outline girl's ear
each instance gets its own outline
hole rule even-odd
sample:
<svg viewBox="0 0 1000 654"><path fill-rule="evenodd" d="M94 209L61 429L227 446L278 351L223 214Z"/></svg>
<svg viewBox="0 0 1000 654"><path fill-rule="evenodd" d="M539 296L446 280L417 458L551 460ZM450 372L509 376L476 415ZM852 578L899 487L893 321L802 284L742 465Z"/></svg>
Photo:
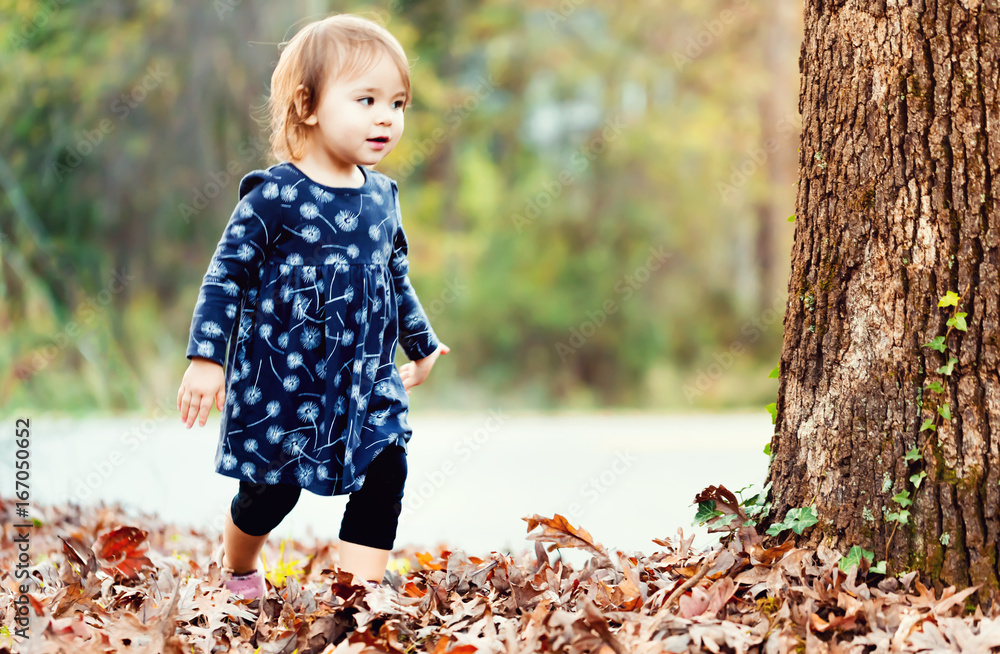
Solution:
<svg viewBox="0 0 1000 654"><path fill-rule="evenodd" d="M296 115L301 118L306 112L306 107L310 105L310 100L309 93L301 83L295 90L293 97L293 102L295 106ZM310 115L302 120L302 123L306 125L316 125L318 120L314 110Z"/></svg>

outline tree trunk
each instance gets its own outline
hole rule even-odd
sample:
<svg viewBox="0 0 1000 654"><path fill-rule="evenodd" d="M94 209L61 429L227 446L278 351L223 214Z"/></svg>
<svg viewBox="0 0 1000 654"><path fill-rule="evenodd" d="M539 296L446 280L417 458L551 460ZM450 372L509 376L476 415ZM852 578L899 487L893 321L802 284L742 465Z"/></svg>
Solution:
<svg viewBox="0 0 1000 654"><path fill-rule="evenodd" d="M803 537L845 551L856 543L887 559L889 573L914 569L938 585L984 584L986 596L997 590L1000 493L1000 383L997 372L1000 331L1000 214L995 200L1000 196L1000 111L997 104L1000 37L999 0L908 1L806 0L804 40L800 56L802 129L795 230L771 470L773 518L782 518L789 508L813 505L821 522ZM958 310L967 314L967 331L945 324ZM938 305L947 292L960 294L959 307ZM924 345L944 335L944 353ZM958 360L950 374L943 368L953 355Z"/></svg>

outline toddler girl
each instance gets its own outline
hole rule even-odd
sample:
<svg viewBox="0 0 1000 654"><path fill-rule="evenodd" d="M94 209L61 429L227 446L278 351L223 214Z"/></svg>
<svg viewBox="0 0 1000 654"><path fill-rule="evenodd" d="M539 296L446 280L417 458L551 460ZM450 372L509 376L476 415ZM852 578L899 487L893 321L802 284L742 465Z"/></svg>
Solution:
<svg viewBox="0 0 1000 654"><path fill-rule="evenodd" d="M256 562L268 534L294 506L303 488L319 495L351 494L341 524L340 566L362 580L381 582L395 538L407 468L405 455L411 431L406 419L409 389L425 380L438 356L450 351L436 336L408 279L407 240L401 222L397 182L371 168L391 152L403 132L403 111L411 102L408 62L401 46L383 27L354 15L336 15L306 26L285 46L272 77L270 99L272 155L283 163L249 173L240 181L238 201L205 275L194 312L186 356L192 361L182 380L176 402L188 429L197 421L204 427L213 401L221 413L221 436L215 459L215 471L240 480L216 555L225 583L234 593L256 601L266 590ZM411 361L399 369L393 364L397 341Z"/></svg>

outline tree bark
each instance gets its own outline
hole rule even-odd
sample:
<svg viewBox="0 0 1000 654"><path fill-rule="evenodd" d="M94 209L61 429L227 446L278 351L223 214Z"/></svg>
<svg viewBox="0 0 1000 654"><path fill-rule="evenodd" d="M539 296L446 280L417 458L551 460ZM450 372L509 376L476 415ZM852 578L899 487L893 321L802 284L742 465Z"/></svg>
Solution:
<svg viewBox="0 0 1000 654"><path fill-rule="evenodd" d="M821 522L802 538L846 550L857 543L888 560L889 573L915 569L937 585L983 584L987 597L997 590L1000 519L1000 384L997 372L1000 331L1000 213L995 200L1000 196L1000 112L998 108L999 0L806 1L804 39L800 55L802 128L795 233L785 319L776 429L772 445L772 518L782 518L789 508L813 505ZM937 306L949 290L961 296L958 310L967 313L967 332L945 324L957 308ZM939 336L947 336L943 354L924 345ZM892 498L905 490L914 503L906 508ZM953 355L958 360L950 375L940 371ZM902 510L911 512L906 524L890 519ZM915 447L922 459L903 458ZM928 419L937 429L920 429Z"/></svg>

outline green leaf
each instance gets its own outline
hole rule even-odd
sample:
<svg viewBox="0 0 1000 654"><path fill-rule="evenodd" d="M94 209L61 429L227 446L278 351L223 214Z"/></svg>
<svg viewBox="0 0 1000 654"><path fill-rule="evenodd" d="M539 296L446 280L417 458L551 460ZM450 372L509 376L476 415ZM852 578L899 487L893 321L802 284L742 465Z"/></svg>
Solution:
<svg viewBox="0 0 1000 654"><path fill-rule="evenodd" d="M909 491L903 490L891 499L904 508L912 505L912 500L910 499L910 495Z"/></svg>
<svg viewBox="0 0 1000 654"><path fill-rule="evenodd" d="M790 509L782 522L772 524L765 532L769 535L776 536L782 532L789 529L793 530L796 534L800 535L808 528L818 523L818 518L815 513L813 507L803 507Z"/></svg>
<svg viewBox="0 0 1000 654"><path fill-rule="evenodd" d="M763 453L768 456L771 456L771 443L769 442L764 446Z"/></svg>
<svg viewBox="0 0 1000 654"><path fill-rule="evenodd" d="M770 373L769 372L768 378L772 378L777 379L779 378L780 370L780 361Z"/></svg>
<svg viewBox="0 0 1000 654"><path fill-rule="evenodd" d="M772 536L777 536L784 530L789 528L782 523L774 523L766 530L765 534Z"/></svg>
<svg viewBox="0 0 1000 654"><path fill-rule="evenodd" d="M787 220L789 222L794 222L796 218L796 216L797 215L793 214L789 216Z"/></svg>
<svg viewBox="0 0 1000 654"><path fill-rule="evenodd" d="M765 406L765 408L771 416L772 420L772 424L776 424L776 418L777 414L776 405L776 401L775 403L771 403Z"/></svg>
<svg viewBox="0 0 1000 654"><path fill-rule="evenodd" d="M874 560L874 552L866 550L855 544L850 550L847 555L843 556L838 563L840 570L848 574L852 569L860 565L862 560L866 559L870 562Z"/></svg>
<svg viewBox="0 0 1000 654"><path fill-rule="evenodd" d="M869 572L885 575L886 573L886 562L887 561L883 560L874 565L870 567Z"/></svg>
<svg viewBox="0 0 1000 654"><path fill-rule="evenodd" d="M956 357L951 357L946 365L941 367L936 371L938 374L951 375L954 369L955 364L959 361Z"/></svg>
<svg viewBox="0 0 1000 654"><path fill-rule="evenodd" d="M956 293L952 291L948 291L945 295L940 298L938 305L939 307L952 306L957 306L960 298Z"/></svg>
<svg viewBox="0 0 1000 654"><path fill-rule="evenodd" d="M921 471L918 473L910 476L909 479L914 485L917 489L922 484L923 479L927 477L927 473L925 471Z"/></svg>
<svg viewBox="0 0 1000 654"><path fill-rule="evenodd" d="M968 314L964 312L956 312L956 314L946 322L948 327L953 327L961 331L967 331L967 324L965 318Z"/></svg>
<svg viewBox="0 0 1000 654"><path fill-rule="evenodd" d="M928 417L921 426L920 431L928 430L935 431L936 427L934 423L934 419Z"/></svg>
<svg viewBox="0 0 1000 654"><path fill-rule="evenodd" d="M941 393L945 390L942 384L938 381L934 381L926 387L926 391L935 392Z"/></svg>
<svg viewBox="0 0 1000 654"><path fill-rule="evenodd" d="M905 461L916 461L921 460L924 458L916 446L910 450L905 453L904 458Z"/></svg>
<svg viewBox="0 0 1000 654"><path fill-rule="evenodd" d="M699 503L695 518L695 522L702 525L712 519L722 515L722 512L716 509L716 504L714 500L709 500L704 502Z"/></svg>
<svg viewBox="0 0 1000 654"><path fill-rule="evenodd" d="M786 522L796 534L800 535L808 528L818 523L818 518L812 507L804 507L796 509L791 509L786 517Z"/></svg>
<svg viewBox="0 0 1000 654"><path fill-rule="evenodd" d="M943 336L938 336L930 341L929 343L924 344L924 347L929 347L940 352L944 352L946 348L945 343L944 345L945 337Z"/></svg>
<svg viewBox="0 0 1000 654"><path fill-rule="evenodd" d="M946 420L951 420L952 418L950 410L950 405L947 403L945 403L939 407L938 406L937 412Z"/></svg>
<svg viewBox="0 0 1000 654"><path fill-rule="evenodd" d="M712 527L719 527L717 526L725 527L730 525L738 517L734 514L727 514L718 516Z"/></svg>
<svg viewBox="0 0 1000 654"><path fill-rule="evenodd" d="M886 521L895 522L902 524L907 524L911 513L907 510L901 510L898 512L894 512L886 513L885 516Z"/></svg>

